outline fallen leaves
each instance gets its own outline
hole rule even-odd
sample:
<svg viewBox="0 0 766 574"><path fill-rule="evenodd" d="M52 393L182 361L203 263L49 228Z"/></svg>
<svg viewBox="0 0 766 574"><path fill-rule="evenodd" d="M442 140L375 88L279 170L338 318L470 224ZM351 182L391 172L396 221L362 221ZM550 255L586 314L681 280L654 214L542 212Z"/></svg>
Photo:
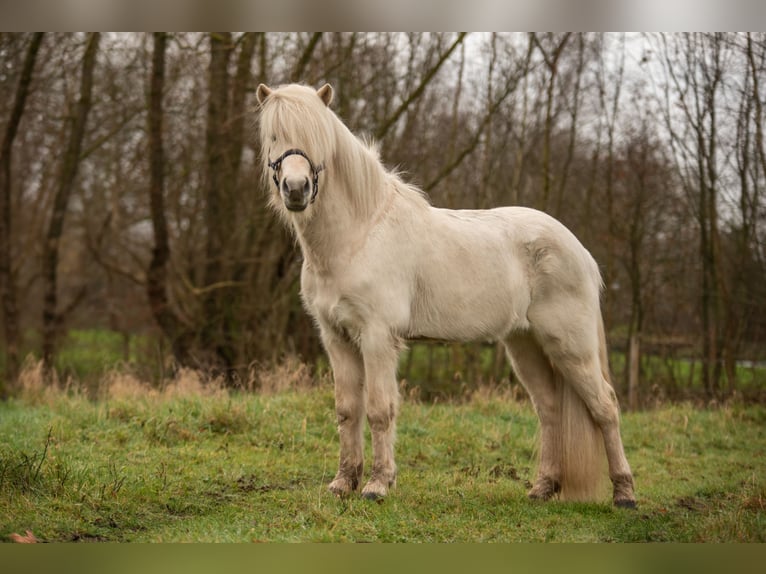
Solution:
<svg viewBox="0 0 766 574"><path fill-rule="evenodd" d="M17 533L12 533L9 537L12 542L17 543L23 543L27 544L32 543L38 543L39 541L35 536L30 530L26 530L25 535L21 535Z"/></svg>

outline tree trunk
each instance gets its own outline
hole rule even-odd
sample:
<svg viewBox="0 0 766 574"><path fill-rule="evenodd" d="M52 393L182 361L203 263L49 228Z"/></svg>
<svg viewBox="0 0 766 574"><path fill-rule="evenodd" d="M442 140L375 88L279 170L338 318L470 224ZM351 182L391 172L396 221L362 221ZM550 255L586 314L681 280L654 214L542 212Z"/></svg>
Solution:
<svg viewBox="0 0 766 574"><path fill-rule="evenodd" d="M207 260L205 270L206 293L203 303L203 323L200 342L207 351L204 366L223 369L224 374L231 375L237 366L238 354L237 333L241 331L238 313L239 299L236 289L240 284L242 269L237 263L236 245L230 230L238 221L236 193L244 141L246 94L252 79L251 64L255 49L256 34L248 33L243 36L232 86L228 67L235 48L231 33L216 33L210 35L209 97L207 115L207 138L206 145L207 167L206 204L205 218L207 229Z"/></svg>
<svg viewBox="0 0 766 574"><path fill-rule="evenodd" d="M710 399L719 398L722 366L721 357L726 341L724 341L725 287L722 282L720 264L720 235L718 223L718 188L719 182L717 162L718 129L717 122L717 97L722 80L723 71L721 65L722 37L717 34L702 38L704 50L706 42L711 61L709 65L703 56L699 61L703 82L700 88L702 111L697 131L698 141L700 193L700 212L704 217L701 222L701 244L703 272L703 320L707 323L704 328L704 370L705 386Z"/></svg>
<svg viewBox="0 0 766 574"><path fill-rule="evenodd" d="M0 379L0 399L6 398L7 393L6 384L15 380L18 374L20 338L15 280L13 272L12 227L11 207L12 201L11 157L13 143L23 114L32 78L32 73L44 33L35 33L31 39L17 87L11 115L6 127L5 135L0 150L0 294L2 300L2 308L6 349L5 380Z"/></svg>
<svg viewBox="0 0 766 574"><path fill-rule="evenodd" d="M154 44L148 106L148 121L150 178L149 195L154 244L147 273L146 288L149 305L153 316L166 338L170 341L173 357L178 364L184 366L190 365L190 332L172 309L167 294L167 266L170 256L169 238L165 211L163 125L164 112L163 105L163 96L165 77L165 57L167 38L166 33L154 33L153 38Z"/></svg>
<svg viewBox="0 0 766 574"><path fill-rule="evenodd" d="M228 233L228 225L225 218L226 185L230 168L226 134L227 128L229 81L228 67L234 47L231 32L210 33L210 61L208 71L209 87L207 111L206 152L205 220L207 233L204 279L205 290L202 303L203 317L200 331L201 343L205 355L200 355L204 368L218 367L220 362L231 363L232 358L227 356L222 344L222 318L219 305L224 274L224 264Z"/></svg>
<svg viewBox="0 0 766 574"><path fill-rule="evenodd" d="M628 368L628 406L631 411L637 410L639 402L639 377L640 355L640 334L637 330L630 333L628 356L629 361Z"/></svg>
<svg viewBox="0 0 766 574"><path fill-rule="evenodd" d="M91 33L88 38L83 60L79 99L72 120L72 125L59 176L58 187L54 199L52 215L49 224L43 249L43 270L44 294L42 318L43 322L43 340L42 345L43 369L47 379L52 371L57 333L62 317L58 309L57 291L58 285L57 277L59 250L66 212L77 174L88 114L90 110L94 71L100 35L99 33Z"/></svg>
<svg viewBox="0 0 766 574"><path fill-rule="evenodd" d="M242 255L254 244L255 223L248 219L244 220L237 217L242 200L238 198L238 186L245 139L245 119L247 115L246 97L252 83L252 62L256 47L257 33L249 32L243 35L240 42L240 48L231 96L231 103L227 123L230 127L227 136L229 144L227 149L229 171L226 176L225 193L226 219L234 223L238 229L246 229L237 243L229 247L232 252L232 266L227 272L233 286L219 300L222 310L224 346L234 369L244 356L242 309L246 305L242 289L237 287L244 283L247 273L247 266Z"/></svg>

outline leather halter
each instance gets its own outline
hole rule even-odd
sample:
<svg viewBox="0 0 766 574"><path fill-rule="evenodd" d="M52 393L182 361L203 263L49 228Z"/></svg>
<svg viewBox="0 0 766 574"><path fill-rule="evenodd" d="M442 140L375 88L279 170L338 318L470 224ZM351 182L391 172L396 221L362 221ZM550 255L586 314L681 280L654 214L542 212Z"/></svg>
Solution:
<svg viewBox="0 0 766 574"><path fill-rule="evenodd" d="M301 150L296 148L293 148L286 151L273 162L269 161L268 165L273 171L272 178L279 191L279 181L277 175L281 167L282 161L287 157L291 155L299 155L306 159L310 166L312 177L312 193L310 199L310 203L314 202L318 193L318 181L319 173L325 169L324 162L317 167L311 160L306 153Z"/></svg>

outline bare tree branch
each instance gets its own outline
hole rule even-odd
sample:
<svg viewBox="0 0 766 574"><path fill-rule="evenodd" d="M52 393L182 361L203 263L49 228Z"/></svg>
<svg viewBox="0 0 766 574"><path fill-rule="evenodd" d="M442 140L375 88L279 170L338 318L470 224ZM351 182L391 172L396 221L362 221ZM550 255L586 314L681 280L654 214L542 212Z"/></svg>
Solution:
<svg viewBox="0 0 766 574"><path fill-rule="evenodd" d="M312 57L316 47L323 34L322 32L315 32L310 39L300 58L293 69L292 73L292 77L296 81L300 81Z"/></svg>
<svg viewBox="0 0 766 574"><path fill-rule="evenodd" d="M477 127L468 143L453 157L452 161L449 162L423 187L426 192L430 191L444 179L450 175L480 143L482 135L500 107L510 94L514 92L522 78L525 76L529 69L527 65L519 68L517 72L507 78L503 89L496 99L489 106L486 113ZM526 61L529 61L530 51L527 51Z"/></svg>
<svg viewBox="0 0 766 574"><path fill-rule="evenodd" d="M423 93L428 84L457 47L462 43L467 33L461 32L446 51L440 57L436 64L424 75L419 84L408 96L393 113L390 117L386 119L378 129L375 134L375 139L382 139L388 132L412 103L420 97Z"/></svg>

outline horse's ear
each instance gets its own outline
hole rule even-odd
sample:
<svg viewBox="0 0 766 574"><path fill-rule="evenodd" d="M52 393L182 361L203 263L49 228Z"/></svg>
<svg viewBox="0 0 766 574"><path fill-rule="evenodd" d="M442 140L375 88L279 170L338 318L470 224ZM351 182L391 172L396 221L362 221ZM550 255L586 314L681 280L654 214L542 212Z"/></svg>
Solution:
<svg viewBox="0 0 766 574"><path fill-rule="evenodd" d="M329 83L327 83L317 90L317 94L324 103L328 108L332 101L334 93L333 89Z"/></svg>
<svg viewBox="0 0 766 574"><path fill-rule="evenodd" d="M272 89L265 85L266 84L261 83L258 87L256 93L257 100L259 104L263 104L267 97L272 94Z"/></svg>

